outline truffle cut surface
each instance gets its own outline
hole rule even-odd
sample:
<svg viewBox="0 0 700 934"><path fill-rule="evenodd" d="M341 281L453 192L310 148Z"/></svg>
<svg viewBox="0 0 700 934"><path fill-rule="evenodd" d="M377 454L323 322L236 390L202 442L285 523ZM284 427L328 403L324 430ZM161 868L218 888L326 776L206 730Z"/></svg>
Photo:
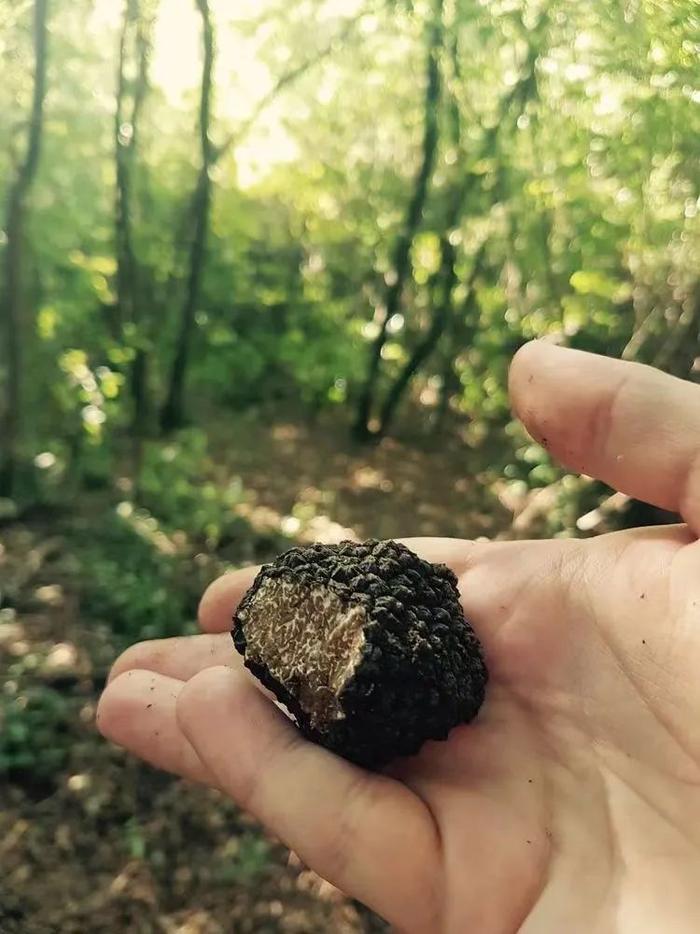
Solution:
<svg viewBox="0 0 700 934"><path fill-rule="evenodd" d="M338 595L327 587L309 586L286 576L264 580L244 615L247 647L246 656L254 663L267 665L270 675L295 692L300 705L309 716L313 727L327 720L342 718L344 714L338 698L361 659L367 613L361 605L345 605Z"/></svg>

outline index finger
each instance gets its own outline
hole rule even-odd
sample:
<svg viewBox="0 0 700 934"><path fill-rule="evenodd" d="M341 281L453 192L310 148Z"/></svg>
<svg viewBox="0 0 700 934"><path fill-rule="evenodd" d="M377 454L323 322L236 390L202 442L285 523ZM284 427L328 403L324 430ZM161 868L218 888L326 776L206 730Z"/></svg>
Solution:
<svg viewBox="0 0 700 934"><path fill-rule="evenodd" d="M226 573L210 584L201 599L198 612L199 625L204 632L211 633L219 633L231 630L233 623L233 615L240 601L246 592L251 586L260 568L258 565Z"/></svg>

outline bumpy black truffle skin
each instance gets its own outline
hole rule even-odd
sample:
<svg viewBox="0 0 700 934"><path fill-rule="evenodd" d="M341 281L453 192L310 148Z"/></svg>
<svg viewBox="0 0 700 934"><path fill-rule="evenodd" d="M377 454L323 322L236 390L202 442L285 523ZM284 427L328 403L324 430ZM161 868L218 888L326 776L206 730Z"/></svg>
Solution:
<svg viewBox="0 0 700 934"><path fill-rule="evenodd" d="M246 658L246 640L243 625L234 616L233 641L251 672L288 708L304 736L359 765L376 770L398 757L415 755L426 740L444 740L454 726L474 719L483 701L488 675L478 638L462 613L455 574L446 566L427 563L400 543L371 541L361 543L347 542L332 546L319 544L293 549L262 568L238 609L246 609L264 580L292 574L302 585L330 587L348 607L359 603L367 610L368 622L364 628L365 642L362 658L338 699L345 716L313 729L309 717L293 696L266 668Z"/></svg>

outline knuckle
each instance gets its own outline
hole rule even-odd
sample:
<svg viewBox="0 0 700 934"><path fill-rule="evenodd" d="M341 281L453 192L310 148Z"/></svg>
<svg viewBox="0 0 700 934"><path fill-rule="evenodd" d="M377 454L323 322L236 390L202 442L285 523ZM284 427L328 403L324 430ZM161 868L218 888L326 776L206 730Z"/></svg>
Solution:
<svg viewBox="0 0 700 934"><path fill-rule="evenodd" d="M216 669L204 669L191 677L184 685L178 695L176 702L176 715L179 723L186 731L190 728L203 705L207 703L211 674Z"/></svg>
<svg viewBox="0 0 700 934"><path fill-rule="evenodd" d="M278 776L293 769L293 757L301 742L295 732L285 732L280 735L270 735L257 755L253 766L240 774L236 798L242 808L255 816L261 815L267 810L266 803L271 793L270 783L279 781Z"/></svg>

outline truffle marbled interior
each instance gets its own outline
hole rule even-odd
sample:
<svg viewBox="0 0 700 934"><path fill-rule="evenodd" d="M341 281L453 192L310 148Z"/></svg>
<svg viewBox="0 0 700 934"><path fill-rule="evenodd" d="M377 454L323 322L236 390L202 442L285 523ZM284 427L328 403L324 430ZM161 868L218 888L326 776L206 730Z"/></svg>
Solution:
<svg viewBox="0 0 700 934"><path fill-rule="evenodd" d="M363 628L367 621L366 610L360 605L348 606L327 586L309 586L289 575L265 580L239 615L239 622L245 626L248 658L260 664L265 663L271 675L298 697L300 705L309 714L313 727L326 720L342 718L344 713L338 701L339 696L361 659L364 640Z"/></svg>

